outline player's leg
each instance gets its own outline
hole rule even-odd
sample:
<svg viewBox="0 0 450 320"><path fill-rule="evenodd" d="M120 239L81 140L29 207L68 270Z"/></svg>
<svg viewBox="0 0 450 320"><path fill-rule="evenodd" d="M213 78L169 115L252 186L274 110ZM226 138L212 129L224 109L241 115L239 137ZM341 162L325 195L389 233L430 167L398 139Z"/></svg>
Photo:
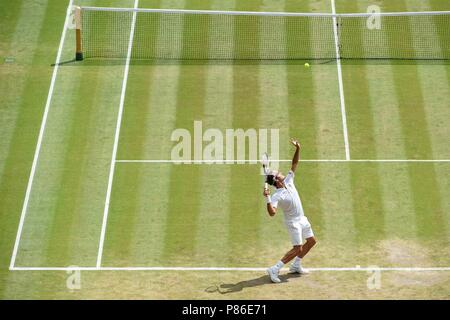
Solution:
<svg viewBox="0 0 450 320"><path fill-rule="evenodd" d="M294 245L292 249L287 252L280 261L279 261L273 266L267 269L267 272L273 282L278 283L282 281L278 278L278 276L280 271L282 267L293 259L300 254L302 247L301 245Z"/></svg>
<svg viewBox="0 0 450 320"><path fill-rule="evenodd" d="M297 256L301 254L302 248L302 246L300 245L294 245L292 249L285 254L281 260L283 263L284 264L288 263L289 262Z"/></svg>
<svg viewBox="0 0 450 320"><path fill-rule="evenodd" d="M307 218L305 217L301 220L302 237L305 241L302 246L302 249L300 253L294 260L289 270L294 273L299 273L301 274L308 273L307 270L302 267L302 260L310 250L317 242L315 238L310 224Z"/></svg>
<svg viewBox="0 0 450 320"><path fill-rule="evenodd" d="M290 224L286 226L291 237L291 241L294 247L284 255L282 259L273 266L267 269L267 273L268 273L272 281L277 283L282 281L278 277L280 271L283 266L290 261L300 254L302 249L301 242L301 229L300 225Z"/></svg>
<svg viewBox="0 0 450 320"><path fill-rule="evenodd" d="M310 223L307 218L308 217L304 217L301 221L302 234L303 240L304 238L306 242L303 245L303 249L299 256L297 257L302 258L303 258L317 242L314 236L314 234Z"/></svg>
<svg viewBox="0 0 450 320"><path fill-rule="evenodd" d="M285 264L289 262L297 256L301 254L302 250L302 231L301 226L302 225L297 222L290 222L286 224L288 232L291 238L291 242L293 246L293 248L285 254L285 256L280 260Z"/></svg>
<svg viewBox="0 0 450 320"><path fill-rule="evenodd" d="M303 258L317 242L314 236L308 238L307 239L306 237L305 242L302 247L302 250L298 256L299 258Z"/></svg>

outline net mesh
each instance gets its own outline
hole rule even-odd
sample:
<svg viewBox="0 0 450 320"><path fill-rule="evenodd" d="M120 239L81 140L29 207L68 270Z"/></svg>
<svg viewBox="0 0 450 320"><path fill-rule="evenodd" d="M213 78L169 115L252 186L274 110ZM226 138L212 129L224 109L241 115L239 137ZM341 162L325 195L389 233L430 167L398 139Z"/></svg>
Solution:
<svg viewBox="0 0 450 320"><path fill-rule="evenodd" d="M384 16L380 17L380 29L375 28L369 29L367 26L367 18L355 17L338 17L339 44L341 58L401 59L450 59L450 15L445 15L426 15Z"/></svg>
<svg viewBox="0 0 450 320"><path fill-rule="evenodd" d="M296 16L244 14L210 14L206 13L137 11L131 59L181 59L204 60L220 59L239 60L284 60L307 59L336 59L334 24L336 22L339 54L341 58L352 59L450 59L450 14L421 14L381 16L379 26L369 26L369 17L361 15L300 15ZM112 11L82 8L82 39L85 58L126 58L133 15L133 10Z"/></svg>

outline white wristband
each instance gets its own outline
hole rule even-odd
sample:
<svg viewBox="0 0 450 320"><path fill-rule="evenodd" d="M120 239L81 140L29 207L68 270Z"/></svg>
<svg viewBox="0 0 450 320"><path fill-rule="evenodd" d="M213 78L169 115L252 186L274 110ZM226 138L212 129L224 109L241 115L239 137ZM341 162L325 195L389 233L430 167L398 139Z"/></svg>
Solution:
<svg viewBox="0 0 450 320"><path fill-rule="evenodd" d="M266 198L266 203L269 204L271 203L271 197L269 194Z"/></svg>

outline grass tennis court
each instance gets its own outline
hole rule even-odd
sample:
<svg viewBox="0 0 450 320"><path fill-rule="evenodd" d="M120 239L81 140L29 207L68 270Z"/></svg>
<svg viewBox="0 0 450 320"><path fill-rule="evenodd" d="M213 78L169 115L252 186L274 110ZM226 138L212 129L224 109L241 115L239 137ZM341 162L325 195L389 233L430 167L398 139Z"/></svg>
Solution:
<svg viewBox="0 0 450 320"><path fill-rule="evenodd" d="M0 293L1 299L93 299L116 298L161 299L360 299L447 299L450 295L450 65L449 60L342 60L342 92L336 60L324 61L159 62L118 59L89 59L75 62L75 31L69 28L62 39L68 1L53 0L21 1L0 0ZM303 278L282 273L282 284L272 284L263 270L279 259L291 246L280 213L271 219L266 213L259 164L176 164L170 161L174 142L170 139L173 131L182 127L192 132L195 121L202 121L203 129L215 128L223 132L229 128L279 128L280 159L292 159L289 137L299 138L303 147L296 182L307 215L319 243L303 261L314 272ZM139 8L306 12L332 13L332 1L254 0L139 0ZM383 12L406 11L450 11L450 3L437 0L356 1L335 0L337 13L366 12L369 5L379 5ZM74 0L73 5L133 8L135 0ZM380 289L367 288L367 267L382 267ZM68 267L81 268L81 289L67 289ZM61 39L60 63L54 78L52 74ZM363 33L355 33L354 42L364 45ZM279 168L286 173L290 163L282 162ZM341 101L345 102L345 131ZM424 268L418 271L388 268ZM40 152L34 166L36 147ZM52 98L46 109L48 95Z"/></svg>

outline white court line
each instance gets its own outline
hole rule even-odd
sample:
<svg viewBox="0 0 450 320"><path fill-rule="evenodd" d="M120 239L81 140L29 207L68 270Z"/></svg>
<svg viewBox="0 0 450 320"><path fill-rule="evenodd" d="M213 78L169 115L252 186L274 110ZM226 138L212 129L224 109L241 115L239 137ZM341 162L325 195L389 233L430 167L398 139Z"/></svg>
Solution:
<svg viewBox="0 0 450 320"><path fill-rule="evenodd" d="M350 154L348 134L346 114L345 102L343 86L342 73L341 63L339 49L339 41L337 29L337 20L335 15L336 13L335 5L335 1L331 0L332 9L333 17L333 26L335 42L336 56L337 67L338 73L338 80L340 96L341 111L345 146L346 160L350 160Z"/></svg>
<svg viewBox="0 0 450 320"><path fill-rule="evenodd" d="M105 237L106 227L107 223L110 199L114 174L115 169L116 157L122 119L125 96L126 89L131 55L132 46L133 42L136 18L136 10L133 14L131 29L130 31L128 48L121 93L118 117L116 127L115 137L112 155L109 177L104 209L103 220L100 238L98 255L97 258L97 267L100 267L102 258L103 248ZM139 0L135 0L134 8L137 8Z"/></svg>
<svg viewBox="0 0 450 320"><path fill-rule="evenodd" d="M450 163L450 159L355 159L351 160L339 159L301 159L300 162L315 163ZM117 163L163 163L186 164L238 164L242 163L255 164L259 164L261 160L148 160L142 159L144 160L116 160ZM270 160L273 162L292 162L292 159L284 159L282 160Z"/></svg>
<svg viewBox="0 0 450 320"><path fill-rule="evenodd" d="M246 271L265 272L267 268L255 267L14 267L11 271ZM307 268L308 270L313 272L322 271L399 271L411 272L450 271L450 267L323 267L321 268ZM288 268L283 268L282 271L288 271Z"/></svg>
<svg viewBox="0 0 450 320"><path fill-rule="evenodd" d="M165 13L203 14L240 15L272 16L300 16L323 17L331 17L335 15L328 13L316 13L278 12L245 11L234 11L202 10L172 9L163 9L141 8L136 9L120 7L100 7L82 6L82 10L99 11L122 12L142 12ZM423 11L421 12L382 12L378 14L381 16L399 16L422 15L445 15L450 13L450 11ZM363 17L370 18L373 13L342 13L337 16L352 17Z"/></svg>
<svg viewBox="0 0 450 320"><path fill-rule="evenodd" d="M44 112L39 133L36 147L31 170L26 191L25 197L15 242L10 264L10 269L14 268L22 232L27 210L32 187L35 173L40 153L42 143L51 102L60 60L64 43L71 10L73 2L73 0L70 0L68 6L63 29L58 50L50 85Z"/></svg>

